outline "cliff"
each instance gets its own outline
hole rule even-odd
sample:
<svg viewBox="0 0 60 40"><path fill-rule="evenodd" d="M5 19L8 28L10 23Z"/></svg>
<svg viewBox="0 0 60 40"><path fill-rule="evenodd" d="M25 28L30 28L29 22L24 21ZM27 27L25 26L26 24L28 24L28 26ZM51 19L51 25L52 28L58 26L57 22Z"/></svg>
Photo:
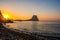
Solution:
<svg viewBox="0 0 60 40"><path fill-rule="evenodd" d="M33 17L27 21L39 21L38 17L36 15L33 15Z"/></svg>
<svg viewBox="0 0 60 40"><path fill-rule="evenodd" d="M14 20L17 21L39 21L38 17L35 15L33 15L31 19L25 20Z"/></svg>

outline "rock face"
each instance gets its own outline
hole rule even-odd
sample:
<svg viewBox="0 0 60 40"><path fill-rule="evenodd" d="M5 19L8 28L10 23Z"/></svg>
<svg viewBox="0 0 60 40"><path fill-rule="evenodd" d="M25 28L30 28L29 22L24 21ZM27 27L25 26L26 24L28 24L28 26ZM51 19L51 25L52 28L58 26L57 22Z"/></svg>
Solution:
<svg viewBox="0 0 60 40"><path fill-rule="evenodd" d="M32 15L34 16L29 20L27 21L39 21L37 16L36 15Z"/></svg>
<svg viewBox="0 0 60 40"><path fill-rule="evenodd" d="M3 22L2 19L3 21L3 17L1 11L0 12L0 23Z"/></svg>

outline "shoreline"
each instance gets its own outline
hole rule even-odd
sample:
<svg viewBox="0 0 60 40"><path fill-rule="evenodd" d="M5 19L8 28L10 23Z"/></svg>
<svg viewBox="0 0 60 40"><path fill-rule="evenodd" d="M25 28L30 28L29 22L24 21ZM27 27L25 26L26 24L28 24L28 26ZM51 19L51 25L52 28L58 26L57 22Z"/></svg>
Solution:
<svg viewBox="0 0 60 40"><path fill-rule="evenodd" d="M40 35L36 33L28 33L30 32L27 33L16 30L11 30L4 27L0 30L0 35L2 39L3 40L7 39L12 40L21 39L21 38L30 40L34 40L45 39L60 39L60 37L56 37L43 35L40 34Z"/></svg>

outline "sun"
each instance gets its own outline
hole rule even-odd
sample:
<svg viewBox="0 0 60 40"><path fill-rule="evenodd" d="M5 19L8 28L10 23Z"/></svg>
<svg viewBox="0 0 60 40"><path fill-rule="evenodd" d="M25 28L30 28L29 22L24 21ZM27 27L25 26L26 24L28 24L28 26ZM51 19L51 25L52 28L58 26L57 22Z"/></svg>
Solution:
<svg viewBox="0 0 60 40"><path fill-rule="evenodd" d="M8 19L8 16L6 15L4 15L4 18Z"/></svg>

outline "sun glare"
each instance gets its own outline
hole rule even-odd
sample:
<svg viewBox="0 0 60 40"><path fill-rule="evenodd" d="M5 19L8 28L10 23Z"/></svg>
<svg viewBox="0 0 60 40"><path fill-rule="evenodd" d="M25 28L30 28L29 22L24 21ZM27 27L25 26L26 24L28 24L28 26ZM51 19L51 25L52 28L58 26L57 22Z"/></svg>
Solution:
<svg viewBox="0 0 60 40"><path fill-rule="evenodd" d="M5 16L3 17L7 19L9 17L7 15L3 15Z"/></svg>

